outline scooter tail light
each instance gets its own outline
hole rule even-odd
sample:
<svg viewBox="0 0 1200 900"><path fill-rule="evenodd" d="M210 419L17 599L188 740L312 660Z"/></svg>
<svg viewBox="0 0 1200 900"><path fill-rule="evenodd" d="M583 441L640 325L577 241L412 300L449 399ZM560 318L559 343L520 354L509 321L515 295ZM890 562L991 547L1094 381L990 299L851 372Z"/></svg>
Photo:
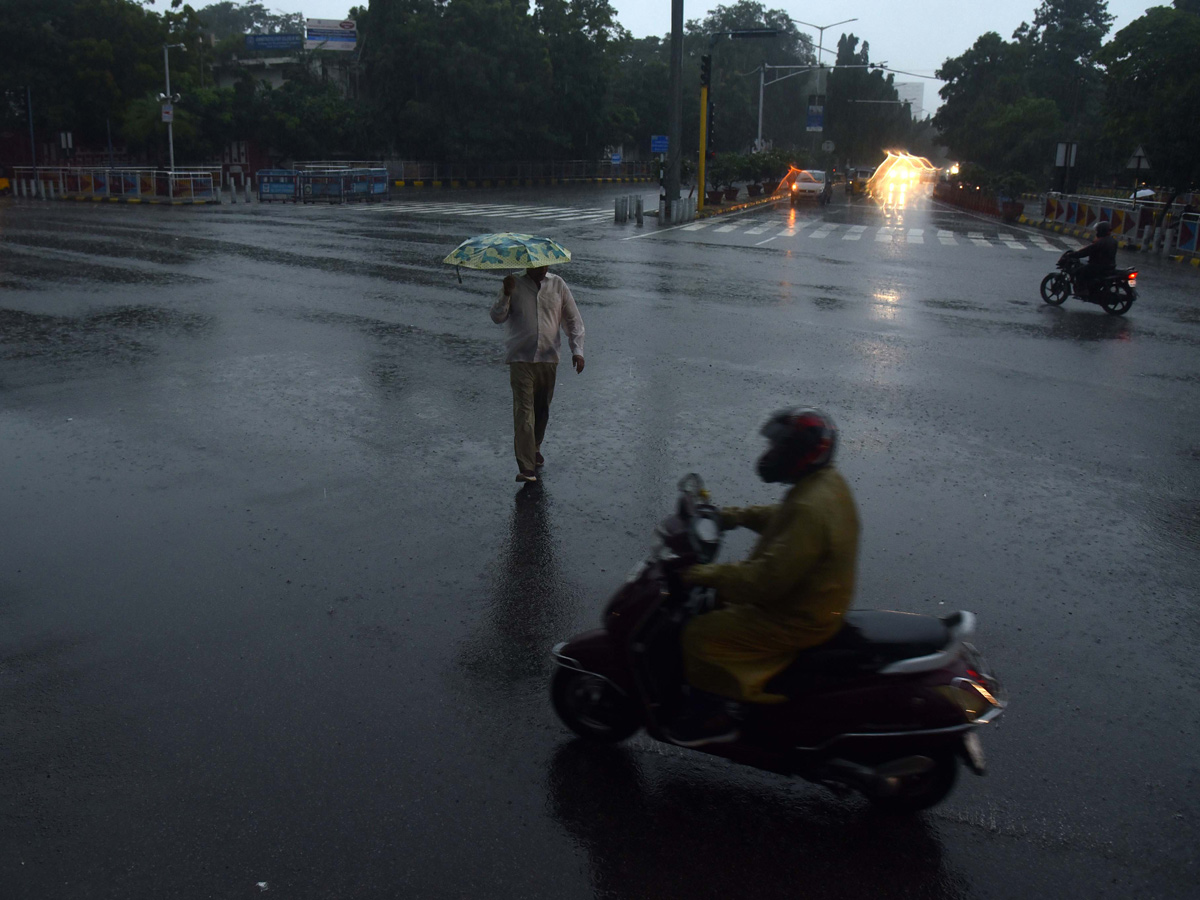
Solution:
<svg viewBox="0 0 1200 900"><path fill-rule="evenodd" d="M1136 286L1137 279L1138 273L1135 271L1129 274L1128 278L1128 282L1130 286Z"/></svg>

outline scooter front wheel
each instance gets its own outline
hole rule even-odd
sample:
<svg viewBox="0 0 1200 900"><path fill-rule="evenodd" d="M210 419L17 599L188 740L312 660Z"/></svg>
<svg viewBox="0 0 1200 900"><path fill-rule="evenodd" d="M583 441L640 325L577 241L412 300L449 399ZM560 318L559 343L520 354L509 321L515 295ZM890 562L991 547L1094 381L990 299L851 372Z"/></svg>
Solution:
<svg viewBox="0 0 1200 900"><path fill-rule="evenodd" d="M957 778L958 760L952 752L934 756L934 766L926 772L894 779L895 783L888 785L889 790L869 794L870 801L882 811L900 814L911 813L930 808L945 798L953 788Z"/></svg>
<svg viewBox="0 0 1200 900"><path fill-rule="evenodd" d="M641 724L633 701L609 682L594 674L558 667L552 677L551 696L553 706L560 719L581 738L600 743L614 743L625 739L637 731Z"/></svg>
<svg viewBox="0 0 1200 900"><path fill-rule="evenodd" d="M1040 287L1041 295L1045 303L1052 305L1061 305L1070 295L1071 290L1069 278L1062 273L1055 272L1047 275L1042 281Z"/></svg>

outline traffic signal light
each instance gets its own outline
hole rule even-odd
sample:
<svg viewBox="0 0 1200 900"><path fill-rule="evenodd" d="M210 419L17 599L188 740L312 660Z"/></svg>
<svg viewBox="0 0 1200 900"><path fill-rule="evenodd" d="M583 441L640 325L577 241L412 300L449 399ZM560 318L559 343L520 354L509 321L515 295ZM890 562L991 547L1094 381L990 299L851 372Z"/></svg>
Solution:
<svg viewBox="0 0 1200 900"><path fill-rule="evenodd" d="M711 69L712 59L711 55L706 54L701 57L700 65L701 63L701 85L705 87L711 85Z"/></svg>

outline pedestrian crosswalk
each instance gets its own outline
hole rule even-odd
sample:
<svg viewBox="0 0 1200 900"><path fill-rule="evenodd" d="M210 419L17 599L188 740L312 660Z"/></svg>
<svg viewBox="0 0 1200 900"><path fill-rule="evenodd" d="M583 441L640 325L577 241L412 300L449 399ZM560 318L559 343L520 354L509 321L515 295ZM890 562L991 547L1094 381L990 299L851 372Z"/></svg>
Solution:
<svg viewBox="0 0 1200 900"><path fill-rule="evenodd" d="M851 225L814 219L808 221L784 223L750 219L724 221L712 219L680 226L679 230L692 233L705 232L724 235L769 236L754 242L756 246L775 244L790 239L824 241L869 241L885 244L925 245L936 237L937 244L944 246L974 246L987 248L1004 247L1016 250L1040 250L1061 253L1063 249L1074 249L1081 245L1067 238L1055 235L1055 244L1042 234L972 231L964 233L943 229L910 228L897 225Z"/></svg>
<svg viewBox="0 0 1200 900"><path fill-rule="evenodd" d="M937 245L1048 251L1057 253L1082 245L1058 234L1051 238L1035 233L1015 233L1011 230L974 230L961 232L944 229L909 228L898 224L862 225L826 221L820 218L798 219L741 215L736 218L715 218L695 222L663 231L703 232L736 242L742 235L752 238L754 246L766 246L798 241L852 242L867 241L882 244L929 245L936 236ZM466 217L484 219L521 219L546 224L569 223L595 223L613 220L613 210L603 207L571 207L525 204L433 201L401 201L388 203L335 207L339 211L354 214L388 214L420 216ZM644 232L639 236L650 237L655 232Z"/></svg>
<svg viewBox="0 0 1200 900"><path fill-rule="evenodd" d="M614 214L612 209L597 207L586 208L488 203L446 202L392 202L394 203L371 204L337 207L339 211L351 213L381 213L484 218L505 218L560 222L585 222L611 219Z"/></svg>

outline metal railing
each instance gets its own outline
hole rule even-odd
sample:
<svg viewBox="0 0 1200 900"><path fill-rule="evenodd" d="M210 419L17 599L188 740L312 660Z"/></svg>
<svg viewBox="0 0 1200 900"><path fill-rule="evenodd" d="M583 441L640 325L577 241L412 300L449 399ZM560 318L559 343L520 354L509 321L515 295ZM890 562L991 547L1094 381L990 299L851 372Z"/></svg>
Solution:
<svg viewBox="0 0 1200 900"><path fill-rule="evenodd" d="M220 169L210 167L170 171L152 168L112 168L40 167L13 167L14 193L18 196L46 199L104 199L164 202L220 202Z"/></svg>
<svg viewBox="0 0 1200 900"><path fill-rule="evenodd" d="M608 160L524 161L500 161L465 163L439 163L416 160L393 160L384 162L390 177L397 180L447 181L527 180L544 179L577 179L658 176L658 163L653 161L624 161L616 164Z"/></svg>

